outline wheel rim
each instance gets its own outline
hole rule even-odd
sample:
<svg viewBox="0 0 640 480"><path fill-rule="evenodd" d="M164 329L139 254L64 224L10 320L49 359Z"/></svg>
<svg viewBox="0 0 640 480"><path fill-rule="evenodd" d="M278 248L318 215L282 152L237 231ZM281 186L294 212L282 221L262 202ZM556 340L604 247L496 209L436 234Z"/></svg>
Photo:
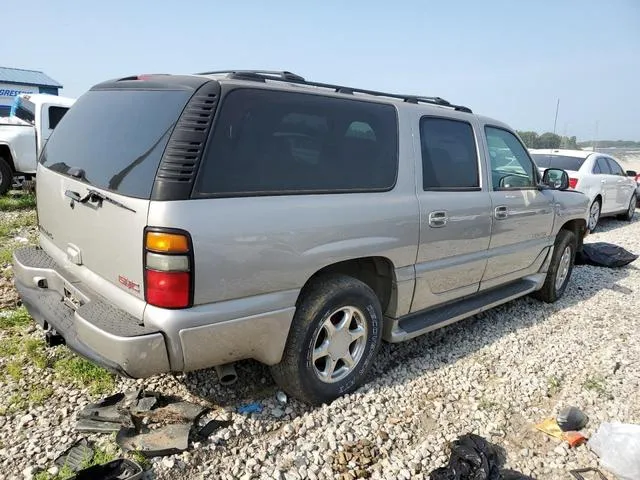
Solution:
<svg viewBox="0 0 640 480"><path fill-rule="evenodd" d="M592 204L592 205L590 209L589 218L589 229L592 230L595 228L599 219L600 207L599 203L597 201Z"/></svg>
<svg viewBox="0 0 640 480"><path fill-rule="evenodd" d="M358 364L364 353L367 337L367 327L364 314L357 307L346 306L338 309L328 316L317 333L314 343L314 349L312 355L312 361L315 373L320 380L326 383L333 383L338 382L350 374Z"/></svg>
<svg viewBox="0 0 640 480"><path fill-rule="evenodd" d="M571 246L566 246L561 257L558 268L557 273L555 285L556 291L559 291L562 287L568 276L571 260Z"/></svg>
<svg viewBox="0 0 640 480"><path fill-rule="evenodd" d="M637 200L635 196L632 196L629 207L628 214L629 218L632 218L635 212L635 211ZM0 180L1 182L1 178L0 176Z"/></svg>

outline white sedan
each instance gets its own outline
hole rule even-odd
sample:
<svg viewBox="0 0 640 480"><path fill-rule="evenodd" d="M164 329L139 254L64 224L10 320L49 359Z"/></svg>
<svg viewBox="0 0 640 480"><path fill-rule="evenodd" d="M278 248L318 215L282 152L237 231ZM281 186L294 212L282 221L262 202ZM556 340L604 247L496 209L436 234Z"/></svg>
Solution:
<svg viewBox="0 0 640 480"><path fill-rule="evenodd" d="M580 191L589 197L590 203L588 226L589 231L594 231L601 217L615 215L622 219L632 220L635 212L637 201L636 184L636 171L624 171L618 162L611 156L596 152L580 150L548 149L530 149L529 151L534 161L541 172L548 168L559 168L565 170L569 176L570 188Z"/></svg>

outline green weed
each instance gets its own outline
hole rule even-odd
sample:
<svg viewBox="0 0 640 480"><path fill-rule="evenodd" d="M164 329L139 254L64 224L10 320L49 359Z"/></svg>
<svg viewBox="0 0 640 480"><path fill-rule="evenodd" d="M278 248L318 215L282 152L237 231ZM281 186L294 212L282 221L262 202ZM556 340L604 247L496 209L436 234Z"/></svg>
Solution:
<svg viewBox="0 0 640 480"><path fill-rule="evenodd" d="M61 380L73 383L80 387L88 387L90 392L95 395L102 394L109 392L114 388L115 384L114 375L86 360L75 356L73 357L64 357L56 361L54 365L54 369Z"/></svg>

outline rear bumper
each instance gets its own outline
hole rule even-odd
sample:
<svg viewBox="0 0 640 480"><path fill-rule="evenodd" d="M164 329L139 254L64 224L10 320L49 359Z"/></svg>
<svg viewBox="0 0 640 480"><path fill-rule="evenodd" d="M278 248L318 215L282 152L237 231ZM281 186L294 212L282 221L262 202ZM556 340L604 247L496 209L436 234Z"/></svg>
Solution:
<svg viewBox="0 0 640 480"><path fill-rule="evenodd" d="M27 310L40 326L47 330L53 330L63 337L67 346L81 356L111 371L134 378L142 378L170 371L170 365L164 335L159 331L140 325L134 317L110 305L60 268L46 252L36 248L28 247L14 251L13 264L16 287ZM80 305L72 309L68 299L76 301Z"/></svg>

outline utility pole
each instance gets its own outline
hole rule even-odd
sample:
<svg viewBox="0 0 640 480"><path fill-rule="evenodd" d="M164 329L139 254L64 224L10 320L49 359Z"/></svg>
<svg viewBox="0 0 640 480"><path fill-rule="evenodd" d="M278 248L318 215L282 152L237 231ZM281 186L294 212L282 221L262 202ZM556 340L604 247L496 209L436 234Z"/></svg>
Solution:
<svg viewBox="0 0 640 480"><path fill-rule="evenodd" d="M598 128L599 121L597 120L596 119L595 128L595 132L594 139L592 143L592 147L594 152L596 151L597 146Z"/></svg>
<svg viewBox="0 0 640 480"><path fill-rule="evenodd" d="M556 130L557 120L559 108L560 99L558 97L556 109L555 116L554 124L553 133L556 134Z"/></svg>

